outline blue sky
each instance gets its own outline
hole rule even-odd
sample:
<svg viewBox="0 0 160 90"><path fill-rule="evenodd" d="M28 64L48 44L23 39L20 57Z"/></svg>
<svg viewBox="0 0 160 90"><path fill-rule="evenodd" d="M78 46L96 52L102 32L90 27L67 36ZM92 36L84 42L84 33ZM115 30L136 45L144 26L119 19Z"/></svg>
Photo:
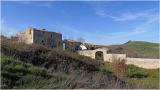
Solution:
<svg viewBox="0 0 160 90"><path fill-rule="evenodd" d="M84 38L87 42L97 44L107 45L112 44L119 44L127 42L129 40L159 42L159 2L149 1L150 2L144 1L102 1L82 1L72 2L66 1L68 2L60 1L61 2L55 1L18 1L10 2L12 1L4 2L3 0L1 8L1 29L2 33L9 36L21 31L25 30L27 27L44 28L48 30L62 33L64 38L76 39L81 37Z"/></svg>

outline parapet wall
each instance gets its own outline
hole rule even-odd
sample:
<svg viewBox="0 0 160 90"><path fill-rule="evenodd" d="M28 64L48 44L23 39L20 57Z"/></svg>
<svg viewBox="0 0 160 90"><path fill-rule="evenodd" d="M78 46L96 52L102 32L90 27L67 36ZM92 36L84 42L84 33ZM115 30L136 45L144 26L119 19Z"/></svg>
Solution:
<svg viewBox="0 0 160 90"><path fill-rule="evenodd" d="M81 50L77 52L80 53L78 54L85 56L95 59L95 52L92 50Z"/></svg>
<svg viewBox="0 0 160 90"><path fill-rule="evenodd" d="M160 59L155 59L141 58L132 58L126 57L126 54L106 54L106 58L108 58L103 61L107 61L112 62L115 60L121 59L119 60L125 59L126 60L126 64L130 64L135 65L139 67L149 69L153 69L160 68Z"/></svg>
<svg viewBox="0 0 160 90"><path fill-rule="evenodd" d="M126 54L105 54L105 58L104 61L107 61L112 62L114 60L119 60L117 59L123 60L121 59L126 59Z"/></svg>
<svg viewBox="0 0 160 90"><path fill-rule="evenodd" d="M131 64L135 65L139 67L150 69L153 69L160 68L160 59L154 59L140 58L126 58L127 61L126 64Z"/></svg>

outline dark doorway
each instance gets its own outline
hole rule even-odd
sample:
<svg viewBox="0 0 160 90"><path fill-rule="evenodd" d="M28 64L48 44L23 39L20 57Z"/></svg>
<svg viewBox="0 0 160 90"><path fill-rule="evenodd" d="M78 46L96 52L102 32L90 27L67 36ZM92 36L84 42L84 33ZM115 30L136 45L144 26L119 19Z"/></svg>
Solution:
<svg viewBox="0 0 160 90"><path fill-rule="evenodd" d="M104 60L103 53L102 51L97 51L95 54L95 59L98 60Z"/></svg>
<svg viewBox="0 0 160 90"><path fill-rule="evenodd" d="M44 44L45 46L44 40L41 41L43 46Z"/></svg>

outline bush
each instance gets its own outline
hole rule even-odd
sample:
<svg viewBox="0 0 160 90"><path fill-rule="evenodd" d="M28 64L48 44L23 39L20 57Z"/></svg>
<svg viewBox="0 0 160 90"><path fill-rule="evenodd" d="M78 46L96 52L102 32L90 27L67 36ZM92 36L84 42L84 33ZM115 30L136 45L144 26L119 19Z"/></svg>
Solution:
<svg viewBox="0 0 160 90"><path fill-rule="evenodd" d="M5 89L22 88L20 89L27 88L44 88L42 87L49 85L47 84L52 84L56 86L57 81L58 82L62 82L65 78L62 77L62 75L53 75L53 72L52 74L48 73L48 71L44 68L31 65L33 64L25 63L17 59L15 59L12 57L4 56L6 55L2 54L3 59L1 65L2 65L1 72L1 82L2 80L1 85L3 87L0 87L4 89L7 88Z"/></svg>
<svg viewBox="0 0 160 90"><path fill-rule="evenodd" d="M42 75L42 76L46 74L46 70L44 68L34 67L36 66L32 66L28 68L28 71L30 71L30 73L37 75Z"/></svg>
<svg viewBox="0 0 160 90"><path fill-rule="evenodd" d="M115 71L115 74L121 78L125 78L127 75L126 70L127 72L127 65L125 64L126 60L124 59L120 60L122 59L117 59L119 60L114 60L112 64L113 68L112 66L114 73Z"/></svg>

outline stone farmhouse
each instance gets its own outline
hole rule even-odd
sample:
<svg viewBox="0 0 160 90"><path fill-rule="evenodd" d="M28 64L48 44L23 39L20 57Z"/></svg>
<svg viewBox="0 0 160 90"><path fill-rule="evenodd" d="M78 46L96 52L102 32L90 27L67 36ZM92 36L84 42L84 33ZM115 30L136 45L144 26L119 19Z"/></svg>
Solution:
<svg viewBox="0 0 160 90"><path fill-rule="evenodd" d="M82 50L86 49L87 48L83 45L81 44L83 43L74 40L68 39L62 40L62 34L60 33L47 31L46 29L38 29L30 27L31 28L27 28L24 32L20 32L19 35L19 41L22 42L26 43L27 44L33 44L44 45L48 47L57 48L61 48L61 49L73 51Z"/></svg>
<svg viewBox="0 0 160 90"><path fill-rule="evenodd" d="M62 34L54 32L50 32L45 29L41 29L31 28L31 27L29 28L23 32L19 33L19 41L22 42L26 43L27 44L33 44L44 45L49 47L58 48L63 48Z"/></svg>

